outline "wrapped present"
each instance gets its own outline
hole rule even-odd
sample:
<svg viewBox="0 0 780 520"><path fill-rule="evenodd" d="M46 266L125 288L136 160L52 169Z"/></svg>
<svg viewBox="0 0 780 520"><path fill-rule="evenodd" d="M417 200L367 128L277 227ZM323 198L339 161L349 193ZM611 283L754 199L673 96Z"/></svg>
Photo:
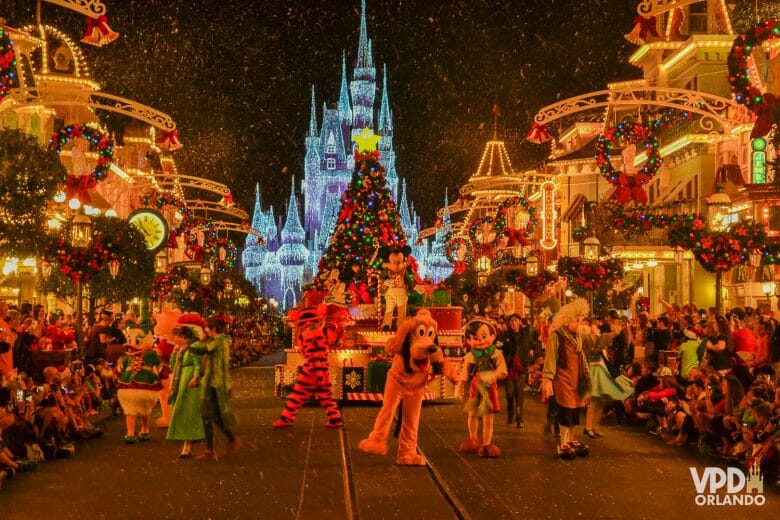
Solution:
<svg viewBox="0 0 780 520"><path fill-rule="evenodd" d="M443 306L441 307L433 307L429 309L433 318L438 324L439 331L460 331L462 327L462 307Z"/></svg>
<svg viewBox="0 0 780 520"><path fill-rule="evenodd" d="M341 372L341 388L340 397L343 398L348 392L361 392L365 391L365 374L366 368L362 366L350 366L343 366Z"/></svg>
<svg viewBox="0 0 780 520"><path fill-rule="evenodd" d="M438 306L447 306L451 305L451 291L448 289L437 289L433 291L433 305Z"/></svg>
<svg viewBox="0 0 780 520"><path fill-rule="evenodd" d="M388 372L391 366L390 362L379 361L377 362L371 362L368 364L367 387L367 391L370 392L383 393Z"/></svg>
<svg viewBox="0 0 780 520"><path fill-rule="evenodd" d="M408 305L413 306L419 306L423 305L423 295L415 291L408 292Z"/></svg>

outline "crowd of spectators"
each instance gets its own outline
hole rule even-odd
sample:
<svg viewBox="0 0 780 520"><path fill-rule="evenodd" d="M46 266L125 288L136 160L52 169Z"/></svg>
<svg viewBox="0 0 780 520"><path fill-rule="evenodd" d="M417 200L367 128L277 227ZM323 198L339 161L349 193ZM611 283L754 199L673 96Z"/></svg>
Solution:
<svg viewBox="0 0 780 520"><path fill-rule="evenodd" d="M672 447L692 446L701 452L747 468L759 467L766 481L777 482L780 475L780 388L776 379L780 369L780 328L775 318L751 308L735 308L718 315L714 309L699 309L694 305L673 305L661 300L663 313L654 317L643 311L630 317L614 310L602 317L588 320L592 334L611 334L603 359L613 377L622 379L633 385L633 395L621 402L612 402L607 412L621 424L640 426ZM546 318L541 317L532 328L525 319L522 326L533 340L543 344L549 334ZM537 391L541 377L542 350L538 350L535 360L527 367L530 391ZM500 329L507 328L503 316L495 315ZM602 434L585 431L587 435L597 437Z"/></svg>
<svg viewBox="0 0 780 520"><path fill-rule="evenodd" d="M274 313L264 313L259 315L244 315L236 317L230 327L231 344L230 359L231 367L241 367L256 361L279 347L284 343L283 334L285 327L280 317Z"/></svg>

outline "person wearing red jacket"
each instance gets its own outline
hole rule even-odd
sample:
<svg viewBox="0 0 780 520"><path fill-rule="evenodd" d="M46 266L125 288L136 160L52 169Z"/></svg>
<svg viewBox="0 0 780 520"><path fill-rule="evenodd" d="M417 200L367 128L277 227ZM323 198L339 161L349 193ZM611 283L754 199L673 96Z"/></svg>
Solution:
<svg viewBox="0 0 780 520"><path fill-rule="evenodd" d="M653 388L644 392L637 398L638 416L652 417L659 422L657 427L651 429L649 433L655 435L659 435L662 429L666 429L666 406L669 401L675 400L680 390L674 377L668 367L664 367L659 374L661 376L659 384Z"/></svg>

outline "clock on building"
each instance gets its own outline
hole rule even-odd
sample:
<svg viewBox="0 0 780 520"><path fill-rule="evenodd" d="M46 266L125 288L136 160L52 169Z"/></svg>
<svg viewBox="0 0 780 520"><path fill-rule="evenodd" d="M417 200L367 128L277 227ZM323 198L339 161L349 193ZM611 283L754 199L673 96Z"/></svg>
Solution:
<svg viewBox="0 0 780 520"><path fill-rule="evenodd" d="M136 227L144 237L147 249L151 251L157 250L165 244L168 236L168 225L164 217L157 211L147 208L143 208L135 211L128 217L128 222Z"/></svg>

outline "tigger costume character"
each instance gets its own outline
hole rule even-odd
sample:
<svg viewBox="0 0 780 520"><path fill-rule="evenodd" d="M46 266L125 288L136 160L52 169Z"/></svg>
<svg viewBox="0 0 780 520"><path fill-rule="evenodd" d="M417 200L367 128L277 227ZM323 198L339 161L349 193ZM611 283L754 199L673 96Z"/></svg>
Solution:
<svg viewBox="0 0 780 520"><path fill-rule="evenodd" d="M421 408L426 384L431 376L430 369L435 373L440 373L457 383L457 371L443 356L441 349L436 345L437 324L427 309L420 309L414 317L407 318L401 323L395 336L389 340L386 348L387 352L395 354L392 364L387 376L382 407L376 419L373 430L367 438L360 441L358 448L364 452L382 455L386 454L388 449L388 437L396 409L402 401L402 421L396 462L401 465L425 465L425 460L417 451L417 438Z"/></svg>
<svg viewBox="0 0 780 520"><path fill-rule="evenodd" d="M319 306L290 311L290 318L295 324L299 337L299 343L305 359L287 402L279 420L273 423L274 428L283 428L293 425L297 413L303 404L314 395L326 411L326 428L339 428L343 426L341 414L332 396L332 386L329 373L328 352L330 347L339 343L343 334L343 327L337 310L335 315L328 312L335 306Z"/></svg>

